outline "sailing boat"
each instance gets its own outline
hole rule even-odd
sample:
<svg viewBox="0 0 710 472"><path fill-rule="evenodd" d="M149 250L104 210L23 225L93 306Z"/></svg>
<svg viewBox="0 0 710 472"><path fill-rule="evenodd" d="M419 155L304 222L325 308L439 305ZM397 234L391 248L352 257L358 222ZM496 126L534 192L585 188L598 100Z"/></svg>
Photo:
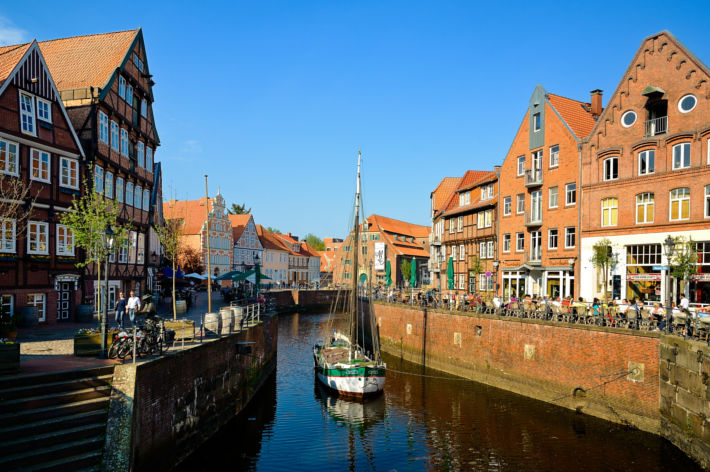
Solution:
<svg viewBox="0 0 710 472"><path fill-rule="evenodd" d="M334 330L332 336L328 339L315 345L313 351L317 379L327 388L343 396L361 398L377 395L383 391L387 366L381 359L378 333L374 321L374 315L370 303L358 294L358 271L360 235L360 225L359 216L361 196L360 170L361 166L361 152L358 156L353 237L353 260L351 276L352 283L347 310L348 334ZM372 342L372 353L367 353L363 345L365 340L364 329L359 333L359 324L368 321Z"/></svg>

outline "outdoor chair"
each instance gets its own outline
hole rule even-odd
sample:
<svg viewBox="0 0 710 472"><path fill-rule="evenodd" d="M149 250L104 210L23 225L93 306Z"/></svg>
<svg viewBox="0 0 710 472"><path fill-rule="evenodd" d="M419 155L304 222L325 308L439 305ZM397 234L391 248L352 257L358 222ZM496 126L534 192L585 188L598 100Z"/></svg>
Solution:
<svg viewBox="0 0 710 472"><path fill-rule="evenodd" d="M702 317L698 319L698 335L699 339L709 342L710 328L710 317Z"/></svg>

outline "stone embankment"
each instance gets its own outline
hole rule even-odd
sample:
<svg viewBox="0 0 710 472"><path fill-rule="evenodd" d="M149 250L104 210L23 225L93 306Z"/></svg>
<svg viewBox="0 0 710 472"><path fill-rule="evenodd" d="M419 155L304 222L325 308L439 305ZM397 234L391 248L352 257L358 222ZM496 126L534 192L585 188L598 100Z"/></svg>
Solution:
<svg viewBox="0 0 710 472"><path fill-rule="evenodd" d="M278 313L283 313L297 311L305 311L319 309L328 309L336 302L341 306L350 292L348 291L326 290L275 290L266 293L266 298Z"/></svg>

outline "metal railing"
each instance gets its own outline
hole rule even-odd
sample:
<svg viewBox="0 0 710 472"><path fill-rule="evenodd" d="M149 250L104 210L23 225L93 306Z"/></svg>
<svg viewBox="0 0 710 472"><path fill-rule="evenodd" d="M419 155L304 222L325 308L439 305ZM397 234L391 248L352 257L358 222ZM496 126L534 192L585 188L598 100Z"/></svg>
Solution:
<svg viewBox="0 0 710 472"><path fill-rule="evenodd" d="M656 118L652 119L645 122L645 137L660 135L668 132L668 117L666 116Z"/></svg>
<svg viewBox="0 0 710 472"><path fill-rule="evenodd" d="M543 211L539 210L535 212L525 212L524 225L527 226L540 226L542 223L542 212Z"/></svg>
<svg viewBox="0 0 710 472"><path fill-rule="evenodd" d="M529 169L531 170L526 170L525 175L525 183L524 183L526 187L543 185L543 178L542 169Z"/></svg>
<svg viewBox="0 0 710 472"><path fill-rule="evenodd" d="M537 247L535 248L531 248L530 251L526 252L524 260L528 263L538 264L541 263L541 247Z"/></svg>

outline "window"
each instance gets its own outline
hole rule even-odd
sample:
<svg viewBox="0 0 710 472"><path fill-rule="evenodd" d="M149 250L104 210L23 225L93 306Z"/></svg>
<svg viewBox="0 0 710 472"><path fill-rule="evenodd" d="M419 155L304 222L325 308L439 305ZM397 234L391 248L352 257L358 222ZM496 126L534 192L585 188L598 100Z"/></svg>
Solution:
<svg viewBox="0 0 710 472"><path fill-rule="evenodd" d="M149 211L150 205L150 193L148 189L147 188L143 190L143 210L148 211Z"/></svg>
<svg viewBox="0 0 710 472"><path fill-rule="evenodd" d="M132 106L133 102L133 89L131 85L126 85L126 95L125 99L129 106L129 107Z"/></svg>
<svg viewBox="0 0 710 472"><path fill-rule="evenodd" d="M123 245L119 248L118 253L118 262L120 263L124 263L124 264L128 262L128 252L129 242L125 241Z"/></svg>
<svg viewBox="0 0 710 472"><path fill-rule="evenodd" d="M553 250L558 248L558 230L556 229L549 229L548 232L548 249L549 249Z"/></svg>
<svg viewBox="0 0 710 472"><path fill-rule="evenodd" d="M541 127L541 114L538 112L533 115L533 124L534 132L540 131Z"/></svg>
<svg viewBox="0 0 710 472"><path fill-rule="evenodd" d="M0 253L16 253L16 248L15 244L16 236L16 223L14 219L2 218L0 221Z"/></svg>
<svg viewBox="0 0 710 472"><path fill-rule="evenodd" d="M117 122L115 121L111 121L111 148L116 151L119 151L119 127Z"/></svg>
<svg viewBox="0 0 710 472"><path fill-rule="evenodd" d="M523 155L524 156L519 156L517 159L517 175L520 176L524 175L525 169L525 156Z"/></svg>
<svg viewBox="0 0 710 472"><path fill-rule="evenodd" d="M673 169L680 169L690 167L690 154L691 146L689 142L681 143L673 146Z"/></svg>
<svg viewBox="0 0 710 472"><path fill-rule="evenodd" d="M565 228L565 248L574 248L576 243L576 235L575 228L573 227L569 227Z"/></svg>
<svg viewBox="0 0 710 472"><path fill-rule="evenodd" d="M549 195L549 208L557 208L558 206L558 187L554 186L556 187L550 187L548 191Z"/></svg>
<svg viewBox="0 0 710 472"><path fill-rule="evenodd" d="M74 256L74 243L73 232L71 228L65 225L57 224L56 227L56 251L57 255L70 256Z"/></svg>
<svg viewBox="0 0 710 472"><path fill-rule="evenodd" d="M574 205L576 202L576 183L570 183L566 184L566 205Z"/></svg>
<svg viewBox="0 0 710 472"><path fill-rule="evenodd" d="M494 241L488 241L487 244L488 254L488 258L490 259L494 258Z"/></svg>
<svg viewBox="0 0 710 472"><path fill-rule="evenodd" d="M453 245L452 247L451 245L451 257L453 261L457 260L457 246Z"/></svg>
<svg viewBox="0 0 710 472"><path fill-rule="evenodd" d="M492 210L486 210L484 213L485 220L484 222L484 226L487 228L492 226L492 217L493 213Z"/></svg>
<svg viewBox="0 0 710 472"><path fill-rule="evenodd" d="M133 205L134 193L134 186L132 182L126 182L125 201L127 205L131 206Z"/></svg>
<svg viewBox="0 0 710 472"><path fill-rule="evenodd" d="M78 160L72 159L65 157L60 157L60 186L78 189Z"/></svg>
<svg viewBox="0 0 710 472"><path fill-rule="evenodd" d="M504 216L507 216L511 214L511 197L507 195L504 199L503 212Z"/></svg>
<svg viewBox="0 0 710 472"><path fill-rule="evenodd" d="M655 170L655 150L647 150L639 153L638 158L639 167L638 170L639 175L644 175L653 174Z"/></svg>
<svg viewBox="0 0 710 472"><path fill-rule="evenodd" d="M525 241L524 233L520 232L516 234L516 251L520 252L524 250L524 239Z"/></svg>
<svg viewBox="0 0 710 472"><path fill-rule="evenodd" d="M116 181L116 191L115 195L117 201L123 203L124 199L124 193L123 195L124 187L124 182L123 178L117 176Z"/></svg>
<svg viewBox="0 0 710 472"><path fill-rule="evenodd" d="M137 231L130 231L129 234L128 260L128 263L136 263L137 247Z"/></svg>
<svg viewBox="0 0 710 472"><path fill-rule="evenodd" d="M654 222L654 193L643 193L636 196L636 224L650 223Z"/></svg>
<svg viewBox="0 0 710 472"><path fill-rule="evenodd" d="M99 111L99 140L107 144L109 143L109 132L108 117L103 111Z"/></svg>
<svg viewBox="0 0 710 472"><path fill-rule="evenodd" d="M614 156L606 159L603 162L603 180L607 181L610 180L616 180L618 177L618 157Z"/></svg>
<svg viewBox="0 0 710 472"><path fill-rule="evenodd" d="M42 322L46 320L46 305L45 294L27 294L27 305L36 307L38 315L38 321L42 321Z"/></svg>
<svg viewBox="0 0 710 472"><path fill-rule="evenodd" d="M705 186L705 218L710 218L710 184L709 186Z"/></svg>
<svg viewBox="0 0 710 472"><path fill-rule="evenodd" d="M465 194L461 193L459 195L459 206L463 206L464 204L464 195Z"/></svg>
<svg viewBox="0 0 710 472"><path fill-rule="evenodd" d="M449 219L449 234L453 234L455 231L455 222L452 217L452 219Z"/></svg>
<svg viewBox="0 0 710 472"><path fill-rule="evenodd" d="M459 274L458 277L458 289L461 290L465 290L465 274Z"/></svg>
<svg viewBox="0 0 710 472"><path fill-rule="evenodd" d="M152 172L153 160L153 149L149 147L146 147L146 169L150 172Z"/></svg>
<svg viewBox="0 0 710 472"><path fill-rule="evenodd" d="M142 209L142 187L140 186L135 186L134 198L134 202L133 206L138 209Z"/></svg>
<svg viewBox="0 0 710 472"><path fill-rule="evenodd" d="M30 179L45 182L50 182L50 155L48 152L35 149L31 149L31 160L30 164L31 168Z"/></svg>
<svg viewBox="0 0 710 472"><path fill-rule="evenodd" d="M459 247L459 260L463 261L464 259L465 261L465 248L463 244L462 243Z"/></svg>
<svg viewBox="0 0 710 472"><path fill-rule="evenodd" d="M28 253L33 254L48 254L48 223L33 221L29 221L27 229L27 245Z"/></svg>
<svg viewBox="0 0 710 472"><path fill-rule="evenodd" d="M137 164L140 168L145 166L144 159L144 143L140 141L137 144Z"/></svg>
<svg viewBox="0 0 710 472"><path fill-rule="evenodd" d="M482 259L486 259L487 257L487 249L486 242L480 242L479 245L479 258Z"/></svg>
<svg viewBox="0 0 710 472"><path fill-rule="evenodd" d="M137 263L140 264L144 264L145 262L145 236L143 233L139 233L138 235L137 252ZM226 259L225 262L226 264Z"/></svg>
<svg viewBox="0 0 710 472"><path fill-rule="evenodd" d="M126 129L122 128L121 127L120 134L121 138L120 139L121 150L120 151L122 155L127 157L128 155L128 133Z"/></svg>
<svg viewBox="0 0 710 472"><path fill-rule="evenodd" d="M633 126L635 124L637 117L636 113L633 111L628 111L623 114L621 118L622 126L626 128Z"/></svg>
<svg viewBox="0 0 710 472"><path fill-rule="evenodd" d="M38 119L46 122L51 123L52 121L52 113L51 102L45 100L38 97L37 100L37 115Z"/></svg>
<svg viewBox="0 0 710 472"><path fill-rule="evenodd" d="M461 216L460 215L457 219L457 232L462 232L463 230L463 217Z"/></svg>
<svg viewBox="0 0 710 472"><path fill-rule="evenodd" d="M503 241L503 252L510 252L511 246L511 236L508 232L508 234L504 234Z"/></svg>
<svg viewBox="0 0 710 472"><path fill-rule="evenodd" d="M105 196L109 198L113 198L113 173L107 171L105 175Z"/></svg>
<svg viewBox="0 0 710 472"><path fill-rule="evenodd" d="M139 55L134 54L133 59L134 64L139 71L143 72L143 61L137 56Z"/></svg>
<svg viewBox="0 0 710 472"><path fill-rule="evenodd" d="M518 194L516 198L516 213L519 214L524 213L525 198L524 194Z"/></svg>
<svg viewBox="0 0 710 472"><path fill-rule="evenodd" d="M126 83L125 78L121 76L119 76L119 81L118 90L119 96L124 99L125 99L125 95Z"/></svg>
<svg viewBox="0 0 710 472"><path fill-rule="evenodd" d="M18 144L16 143L0 139L0 172L5 174L18 175Z"/></svg>
<svg viewBox="0 0 710 472"><path fill-rule="evenodd" d="M480 229L484 227L485 221L484 215L483 212L479 212L477 215L477 228L479 228Z"/></svg>
<svg viewBox="0 0 710 472"><path fill-rule="evenodd" d="M608 226L616 226L618 221L618 199L614 197L610 197L601 200L601 226L605 227Z"/></svg>
<svg viewBox="0 0 710 472"><path fill-rule="evenodd" d="M9 314L10 316L14 315L14 296L12 295L4 294L0 296L0 305L2 306L4 314Z"/></svg>
<svg viewBox="0 0 710 472"><path fill-rule="evenodd" d="M144 99L142 99L141 102L141 108L140 112L142 117L147 118L147 101Z"/></svg>
<svg viewBox="0 0 710 472"><path fill-rule="evenodd" d="M35 124L34 101L31 95L20 92L20 103L21 125L22 132L28 134L35 136L36 134Z"/></svg>
<svg viewBox="0 0 710 472"><path fill-rule="evenodd" d="M550 147L549 154L550 152L549 161L549 167L551 168L558 167L559 163L559 145L555 145Z"/></svg>
<svg viewBox="0 0 710 472"><path fill-rule="evenodd" d="M103 193L104 189L104 172L102 167L96 166L94 168L94 190L99 193Z"/></svg>
<svg viewBox="0 0 710 472"><path fill-rule="evenodd" d="M690 94L684 96L679 100L678 105L678 110L682 113L687 113L693 110L697 104L697 100L695 96Z"/></svg>
<svg viewBox="0 0 710 472"><path fill-rule="evenodd" d="M670 191L670 220L673 221L689 219L690 201L690 192L689 188L680 188Z"/></svg>

